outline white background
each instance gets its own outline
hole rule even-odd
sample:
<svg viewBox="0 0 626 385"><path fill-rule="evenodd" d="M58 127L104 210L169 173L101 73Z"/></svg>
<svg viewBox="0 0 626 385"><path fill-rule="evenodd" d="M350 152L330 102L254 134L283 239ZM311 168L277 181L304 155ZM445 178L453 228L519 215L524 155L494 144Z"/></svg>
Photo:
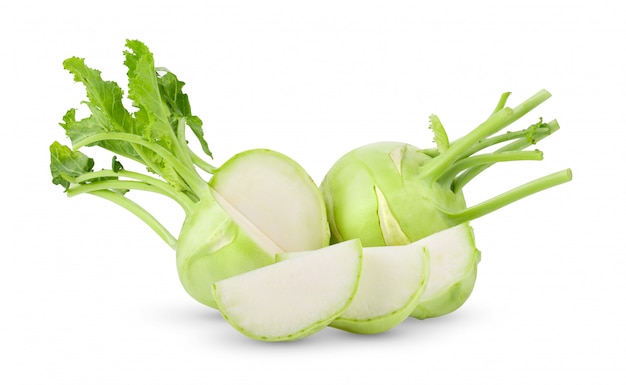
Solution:
<svg viewBox="0 0 626 385"><path fill-rule="evenodd" d="M2 219L0 351L0 384L177 384L224 383L320 384L324 383L523 384L626 384L626 317L622 309L626 293L624 239L624 112L626 108L625 14L618 1L501 1L357 2L201 1L105 2L63 1L35 2L24 0L0 4L0 75ZM206 135L218 165L239 151L264 146L285 153L301 163L318 183L335 160L353 147L375 141L398 140L424 147L432 146L427 116L437 113L453 139L466 133L490 113L502 91L512 91L512 106L546 87L554 96L515 126L522 129L540 117L558 119L562 129L537 147L545 152L545 161L494 167L467 187L466 198L473 204L533 178L571 166L575 181L532 197L473 222L482 259L475 291L463 308L449 316L423 321L410 319L386 334L361 337L329 328L298 343L259 343L236 332L214 311L189 299L177 279L174 252L132 215L110 203L88 195L67 199L59 187L50 184L48 146L53 140L66 140L58 123L67 109L78 106L85 94L60 64L74 54L125 87L123 53L126 38L141 39L152 49L158 66L166 66L186 82L194 113L204 119ZM174 208L158 202L151 209L176 231L182 217Z"/></svg>

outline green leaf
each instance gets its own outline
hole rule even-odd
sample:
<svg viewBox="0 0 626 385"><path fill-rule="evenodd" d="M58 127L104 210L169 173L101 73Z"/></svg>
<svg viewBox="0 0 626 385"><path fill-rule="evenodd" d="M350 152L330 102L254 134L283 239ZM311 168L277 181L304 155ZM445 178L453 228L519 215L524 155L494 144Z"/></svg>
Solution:
<svg viewBox="0 0 626 385"><path fill-rule="evenodd" d="M72 143L77 143L92 136L108 132L113 132L117 131L114 124L103 114L102 110L89 103L86 103L90 108L92 115L79 121L75 119L76 109L71 109L63 116L63 123L59 124L65 129L67 136L71 139ZM141 158L131 144L126 142L115 140L102 140L90 145L96 145L120 155L124 156L142 163Z"/></svg>
<svg viewBox="0 0 626 385"><path fill-rule="evenodd" d="M124 52L126 58L125 63L128 69L129 89L129 96L133 101L138 110L135 114L135 124L141 128L143 137L147 140L163 147L181 160L189 156L179 145L178 138L176 134L176 126L171 123L172 113L161 92L158 81L152 53L148 49L142 42L135 40L128 40L126 45L129 49ZM144 155L149 158L151 166L156 169L155 171L168 181L178 190L184 190L188 188L174 167L157 154L147 150Z"/></svg>
<svg viewBox="0 0 626 385"><path fill-rule="evenodd" d="M185 83L181 81L171 72L167 69L162 67L156 70L165 74L158 78L159 86L162 94L169 107L178 118L183 117L187 125L189 126L199 142L204 153L212 157L212 154L205 139L202 124L202 120L198 117L192 114L189 98L182 90ZM171 124L177 128L176 121Z"/></svg>
<svg viewBox="0 0 626 385"><path fill-rule="evenodd" d="M123 91L115 82L109 81L104 81L101 77L99 70L92 69L86 66L82 58L73 57L64 61L64 68L74 75L74 80L83 83L85 87L89 101L87 104L92 112L97 114L100 122L106 122L106 128L119 132L137 133L135 131L132 117L122 104Z"/></svg>
<svg viewBox="0 0 626 385"><path fill-rule="evenodd" d="M163 225L138 204L124 195L127 191L136 190L157 193L173 199L188 213L195 202L211 195L208 185L195 167L211 171L215 169L194 154L188 146L184 136L186 124L190 125L196 134L201 136L201 121L191 113L187 96L181 92L183 84L172 73L163 83L155 68L153 55L141 41L127 40L124 53L128 79L128 99L123 100L124 92L116 82L102 80L100 71L88 67L83 58L71 57L63 62L63 67L72 74L75 81L83 84L86 90L87 100L83 102L91 113L85 118L77 120L77 110L73 108L66 112L60 124L72 143L72 148L54 142L50 147L50 168L54 184L63 186L68 196L89 193L111 201L127 209L145 222L171 246L175 248L176 240ZM109 169L93 172L94 160L77 150L92 146L98 146L114 153ZM125 169L117 156L134 160L162 178L150 176L140 172ZM130 112L125 107L130 100L134 108ZM202 148L208 149L205 142Z"/></svg>
<svg viewBox="0 0 626 385"><path fill-rule="evenodd" d="M69 138L75 143L94 135L107 132L115 132L136 133L133 119L122 103L123 90L114 82L102 80L100 72L85 66L84 59L73 57L64 61L64 68L74 75L74 80L83 83L86 89L88 101L84 102L89 108L92 115L77 122L75 109L70 109L65 115L61 124ZM131 144L119 141L100 141L95 144L108 150L143 163L140 157Z"/></svg>
<svg viewBox="0 0 626 385"><path fill-rule="evenodd" d="M208 156L212 157L212 153L209 149L208 145L204 138L204 135L202 127L203 122L199 117L195 116L189 116L186 118L186 122L199 141L203 150Z"/></svg>
<svg viewBox="0 0 626 385"><path fill-rule="evenodd" d="M128 100L123 100L124 92L115 82L102 80L100 71L87 67L83 58L72 57L64 61L64 67L74 76L74 80L83 84L87 94L87 100L83 102L92 114L81 120L77 120L77 110L72 108L64 116L61 125L72 142L74 151L86 146L98 146L110 151L119 156L128 158L146 166L148 171L159 175L176 191L180 191L193 199L197 199L208 191L206 183L196 170L196 163L205 164L189 149L184 135L186 123L201 136L201 121L192 115L187 96L181 92L183 84L172 74L162 82L155 68L153 55L145 44L136 40L127 40L124 54L128 80L128 97L135 108L131 114L125 107ZM113 173L117 169L124 170L115 157L112 166Z"/></svg>
<svg viewBox="0 0 626 385"><path fill-rule="evenodd" d="M51 159L50 168L53 179L52 181L54 184L63 186L66 190L70 187L72 179L92 171L94 164L94 160L78 151L73 151L70 148L55 141L50 147L50 153Z"/></svg>
<svg viewBox="0 0 626 385"><path fill-rule="evenodd" d="M119 162L116 156L113 156L112 161L112 170L117 173L123 170L125 169L120 161Z"/></svg>
<svg viewBox="0 0 626 385"><path fill-rule="evenodd" d="M129 96L139 110L135 115L136 120L140 123L143 131L143 136L150 141L154 141L169 149L175 137L174 132L169 122L170 112L167 105L161 96L157 79L157 74L154 65L153 55L144 44L136 40L128 40L126 46L130 49L124 52L126 59L124 63L128 67L129 90Z"/></svg>

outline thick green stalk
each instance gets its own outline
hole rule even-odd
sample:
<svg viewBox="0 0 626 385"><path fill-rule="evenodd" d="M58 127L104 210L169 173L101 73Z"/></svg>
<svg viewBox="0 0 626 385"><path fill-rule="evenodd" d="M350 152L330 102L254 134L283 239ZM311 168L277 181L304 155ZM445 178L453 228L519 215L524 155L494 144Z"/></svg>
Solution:
<svg viewBox="0 0 626 385"><path fill-rule="evenodd" d="M455 163L449 170L445 172L439 180L440 183L451 188L455 177L462 171L470 168L477 167L487 164L491 165L498 162L502 162L528 160L534 160L539 161L543 159L543 153L537 150L533 151L515 151L497 152L486 154L475 155L468 158L462 159Z"/></svg>
<svg viewBox="0 0 626 385"><path fill-rule="evenodd" d="M448 213L448 215L455 223L459 224L470 221L483 216L499 209L507 205L536 193L567 182L572 180L572 173L571 169L566 169L561 171L542 177L510 190L495 197L483 202L455 213Z"/></svg>
<svg viewBox="0 0 626 385"><path fill-rule="evenodd" d="M537 125L532 125L524 130L510 131L500 135L490 137L480 141L476 145L472 147L459 158L462 159L470 156L488 148L505 142L515 141L500 148L497 152L520 150L536 143L552 134L560 128L557 121L553 119L553 121L533 127Z"/></svg>
<svg viewBox="0 0 626 385"><path fill-rule="evenodd" d="M101 197L119 205L134 214L156 232L172 249L176 250L177 240L157 219L136 203L120 194L110 191L92 191L90 194Z"/></svg>
<svg viewBox="0 0 626 385"><path fill-rule="evenodd" d="M153 185L138 181L122 180L104 180L100 181L97 181L86 184L82 184L74 186L68 189L67 192L68 197L72 197L84 193L91 193L97 191L132 190L137 190L161 194L173 199L182 206L186 214L190 213L193 205L193 202L188 198L183 195L182 196L170 195L169 191L165 191ZM178 199L184 197L183 201Z"/></svg>
<svg viewBox="0 0 626 385"><path fill-rule="evenodd" d="M180 117L178 121L177 128L177 142L176 149L175 149L178 154L177 158L182 160L186 167L193 168L193 161L189 151L187 142L186 137L186 121L184 117Z"/></svg>
<svg viewBox="0 0 626 385"><path fill-rule="evenodd" d="M109 170L101 170L98 171L87 173L74 178L67 177L67 180L71 180L72 183L79 184L87 182L93 183L93 181L103 178L116 178L123 177L138 181L151 186L151 191L164 195L174 200L180 205L182 206L186 213L189 213L194 203L194 201L181 192L176 190L169 184L159 179L140 173L124 170L117 171ZM76 190L76 187L71 188ZM119 188L123 188L121 185Z"/></svg>
<svg viewBox="0 0 626 385"><path fill-rule="evenodd" d="M552 134L560 128L557 120L553 120L538 127L533 129L533 125L523 130L513 131L509 131L503 134L489 137L478 142L459 157L459 159L463 159L495 145L515 140L515 142L502 147L499 151L504 151L519 150L536 143ZM440 152L435 148L423 149L422 152L432 157L440 156ZM525 143L527 146L520 146L521 143Z"/></svg>
<svg viewBox="0 0 626 385"><path fill-rule="evenodd" d="M521 150L530 146L549 136L560 128L557 121L554 120L549 122L532 133L530 139L526 136L528 133L528 129L526 130L504 134L497 137L490 138L485 141L485 147L477 149L477 151L487 147L498 143L502 141L506 141L516 137L518 139L498 149L493 153L501 153L511 151L516 151ZM476 166L468 169L460 175L456 177L452 185L453 192L461 189L475 177L495 163L487 163L485 164Z"/></svg>
<svg viewBox="0 0 626 385"><path fill-rule="evenodd" d="M190 151L192 159L194 164L202 170L210 174L213 174L217 169L217 167L211 165L194 153Z"/></svg>
<svg viewBox="0 0 626 385"><path fill-rule="evenodd" d="M543 102L551 96L547 90L542 90L537 93L513 109L505 107L495 112L484 122L465 136L452 143L449 148L431 161L425 165L421 173L421 177L433 181L437 180L456 161L467 151L480 141L490 136L503 129L523 116Z"/></svg>
<svg viewBox="0 0 626 385"><path fill-rule="evenodd" d="M120 180L100 180L102 181L97 181L86 184L82 184L74 186L67 190L68 197L72 197L83 193L87 193L95 191L109 191L118 190L122 191L127 190L137 190L157 193L162 194L161 190L149 184L140 181Z"/></svg>
<svg viewBox="0 0 626 385"><path fill-rule="evenodd" d="M508 99L509 95L510 97L511 92L506 92L501 95L501 96L492 114L494 114L504 108Z"/></svg>
<svg viewBox="0 0 626 385"><path fill-rule="evenodd" d="M207 183L199 176L194 168L190 168L170 153L167 149L154 143L151 143L139 136L134 134L106 132L105 133L93 135L75 143L73 148L76 150L82 147L104 140L119 140L142 145L160 156L173 167L189 186L198 199L210 193Z"/></svg>

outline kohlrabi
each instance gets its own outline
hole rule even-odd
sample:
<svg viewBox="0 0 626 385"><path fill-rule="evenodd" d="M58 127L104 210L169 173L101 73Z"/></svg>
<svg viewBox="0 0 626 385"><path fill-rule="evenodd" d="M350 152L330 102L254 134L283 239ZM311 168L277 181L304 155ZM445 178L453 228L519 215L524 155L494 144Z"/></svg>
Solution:
<svg viewBox="0 0 626 385"><path fill-rule="evenodd" d="M345 311L355 298L357 288L361 285L362 249L358 238L316 250L287 253L283 253L280 262L216 282L212 288L221 314L232 326L242 333L252 338L268 341L284 341L300 339L319 331L328 325Z"/></svg>
<svg viewBox="0 0 626 385"><path fill-rule="evenodd" d="M526 129L497 134L550 97L548 91L542 90L514 108L505 106L510 93L502 95L494 111L483 123L463 137L451 142L437 116L430 116L431 128L434 132L436 148L420 149L409 144L392 142L375 143L358 148L341 157L332 167L325 177L320 187L324 195L331 231L331 243L358 238L364 247L410 244L447 229L466 223L535 193L569 181L572 177L571 170L567 169L532 181L480 203L467 207L463 193L465 185L490 166L500 162L542 159L542 152L524 150L559 129L556 121L545 122L541 119ZM455 310L467 299L473 287L476 274L472 265L479 261L472 230L468 225L450 233L449 239L438 240L440 259L431 257L431 269L439 269L437 274L432 273L422 300L430 298L430 302L423 306L418 305L413 315L419 318L439 316ZM461 269L456 282L441 283L439 277L450 276L445 269Z"/></svg>
<svg viewBox="0 0 626 385"><path fill-rule="evenodd" d="M65 115L61 124L72 143L72 148L55 142L50 146L53 183L63 186L69 197L87 193L109 200L127 209L146 223L170 246L175 249L179 276L186 291L199 302L213 307L217 306L212 293L212 283L274 263L277 253L320 249L329 244L329 231L324 203L318 188L303 168L290 158L274 151L262 149L252 150L237 154L218 168L207 164L188 144L188 129L195 135L199 147L207 156L211 154L204 138L201 119L191 113L188 96L181 91L184 84L171 72L164 68L155 68L152 54L144 44L135 40L128 40L124 63L128 68L128 95L133 107L132 112L124 106L123 91L116 83L102 80L100 72L86 66L83 59L74 57L66 60L63 65L86 89L88 100L84 102L91 115L77 120L77 111L71 108ZM168 196L184 209L185 221L177 238L159 221L128 195L131 190L147 191ZM94 159L78 150L90 146L97 146L114 153L110 169L94 170ZM126 169L130 164L138 164L153 175ZM213 174L209 182L203 180L202 173ZM118 157L127 158L123 166Z"/></svg>

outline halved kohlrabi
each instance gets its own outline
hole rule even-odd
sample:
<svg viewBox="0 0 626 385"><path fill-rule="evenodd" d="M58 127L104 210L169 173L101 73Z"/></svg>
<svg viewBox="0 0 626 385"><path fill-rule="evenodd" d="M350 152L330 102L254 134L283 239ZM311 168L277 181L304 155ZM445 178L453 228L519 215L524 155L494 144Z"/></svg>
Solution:
<svg viewBox="0 0 626 385"><path fill-rule="evenodd" d="M317 250L297 253L297 257L292 258L220 281L213 284L213 292L218 308L223 316L235 329L252 338L267 341L284 341L300 339L316 332L328 325L348 307L355 295L358 286L362 263L362 248L359 240L351 240Z"/></svg>
<svg viewBox="0 0 626 385"><path fill-rule="evenodd" d="M217 307L211 291L211 283L274 263L276 254L289 251L315 250L328 245L329 232L322 198L314 183L302 167L285 155L270 150L258 149L243 152L233 157L216 170L210 182L212 198L199 202L197 207L184 223L177 245L177 264L180 280L189 294L200 302L212 307Z"/></svg>
<svg viewBox="0 0 626 385"><path fill-rule="evenodd" d="M188 134L195 136L197 145L206 156L213 156L204 137L201 119L192 113L188 95L183 92L184 83L164 67L155 67L154 58L146 45L136 40L128 40L124 54L128 78L127 94L116 82L102 80L101 71L87 67L83 58L73 57L64 61L64 67L86 88L89 116L78 121L76 108L68 110L61 124L72 143L71 148L55 141L50 147L50 169L54 183L63 186L69 197L87 193L109 200L130 211L154 230L176 253L178 273L184 287L192 297L209 306L216 306L210 289L213 282L273 263L275 253L287 251L319 249L329 244L329 231L324 202L318 188L303 168L290 158L273 151L261 149L247 151L234 156L220 167L211 166L190 145ZM176 202L184 210L185 220L177 239L164 225L132 197L136 191L160 194ZM110 168L94 170L95 160L78 150L97 146L114 154ZM127 169L122 162L129 166L139 166L143 172ZM204 173L213 175L209 183L204 179ZM127 110L125 105L133 105L133 110ZM123 100L125 93L130 100Z"/></svg>
<svg viewBox="0 0 626 385"><path fill-rule="evenodd" d="M473 231L469 223L464 223L436 233L414 243L420 247L425 247L428 251L430 259L430 275L424 292L419 299L416 306L410 315L416 318L423 319L445 315L459 308L469 297L474 287L477 271L477 265L480 260L480 253L475 245Z"/></svg>

